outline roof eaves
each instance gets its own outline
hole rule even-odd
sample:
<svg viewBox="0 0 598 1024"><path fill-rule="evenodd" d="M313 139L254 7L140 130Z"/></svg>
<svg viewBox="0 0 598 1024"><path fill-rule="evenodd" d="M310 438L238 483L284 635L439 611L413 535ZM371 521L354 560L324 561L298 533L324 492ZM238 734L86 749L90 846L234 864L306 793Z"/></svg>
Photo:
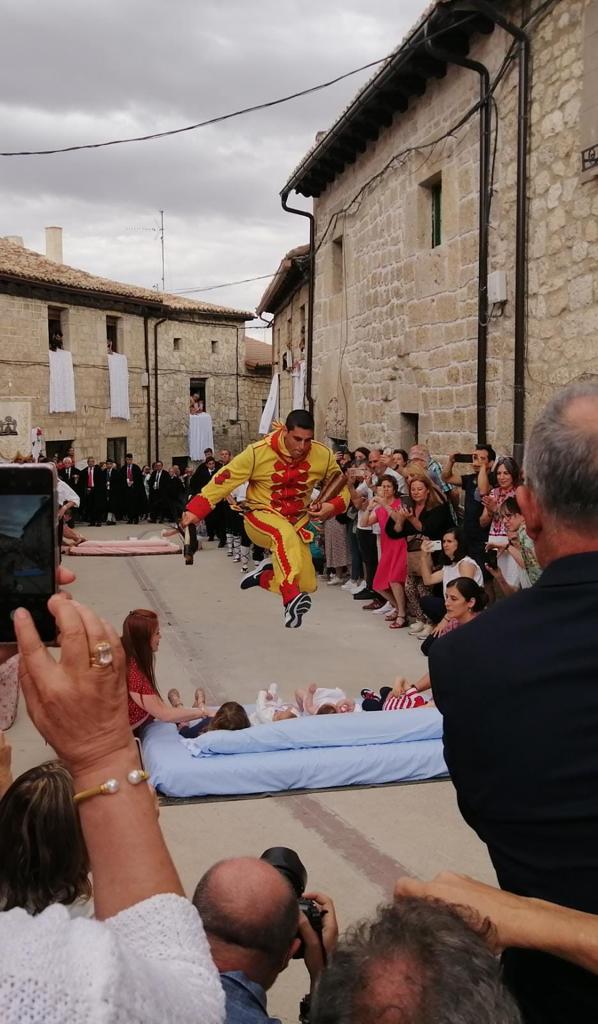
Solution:
<svg viewBox="0 0 598 1024"><path fill-rule="evenodd" d="M470 36L476 31L492 31L492 23L476 12L461 14L452 19L449 5L441 0L425 11L415 26L384 64L361 90L328 131L312 148L293 172L281 192L283 198L293 190L306 196L317 197L335 177L376 139L384 126L390 125L396 113L406 111L411 97L424 95L429 77L442 78L446 73L446 64L432 57L425 49L426 31L431 20L442 10L445 21L442 30L443 41L449 42L451 48L464 54L468 53Z"/></svg>

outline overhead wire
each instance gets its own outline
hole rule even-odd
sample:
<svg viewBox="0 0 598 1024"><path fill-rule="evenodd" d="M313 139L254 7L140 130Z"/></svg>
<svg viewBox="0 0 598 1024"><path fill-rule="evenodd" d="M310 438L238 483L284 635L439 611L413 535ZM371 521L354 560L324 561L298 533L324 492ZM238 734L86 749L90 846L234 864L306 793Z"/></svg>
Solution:
<svg viewBox="0 0 598 1024"><path fill-rule="evenodd" d="M43 156L104 148L131 143L155 140L191 132L254 112L274 107L328 88L361 72L380 65L389 59L388 55L382 58L377 59L327 81L279 98L250 106L179 128L130 137L121 138L95 143L80 144L49 149L37 150L8 151L0 152L0 157Z"/></svg>
<svg viewBox="0 0 598 1024"><path fill-rule="evenodd" d="M0 157L14 157L51 155L104 148L137 142L144 142L173 136L190 132L258 111L271 108L323 90L364 71L368 70L386 62L392 57L392 53L319 84L276 99L253 105L220 115L189 125L178 128L136 136L115 139L97 143L89 143L39 150L6 151L0 152ZM402 50L404 54L419 47L420 43L416 42ZM469 19L470 15L466 15L458 21L452 27L457 27ZM432 34L429 38L441 33L440 31Z"/></svg>

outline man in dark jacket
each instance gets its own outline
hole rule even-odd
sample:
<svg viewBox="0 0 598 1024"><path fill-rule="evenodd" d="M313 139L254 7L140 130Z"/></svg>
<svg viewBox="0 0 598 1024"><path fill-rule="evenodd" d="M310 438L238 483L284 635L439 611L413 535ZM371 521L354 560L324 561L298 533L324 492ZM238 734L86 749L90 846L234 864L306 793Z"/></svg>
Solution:
<svg viewBox="0 0 598 1024"><path fill-rule="evenodd" d="M157 460L154 464L152 473L149 480L149 517L151 522L164 521L169 519L170 485L170 476L164 469L163 463Z"/></svg>
<svg viewBox="0 0 598 1024"><path fill-rule="evenodd" d="M122 497L123 512L130 524L137 524L146 511L147 501L143 477L140 467L134 463L132 453L127 453L125 459L125 465L119 468L116 473Z"/></svg>
<svg viewBox="0 0 598 1024"><path fill-rule="evenodd" d="M80 472L78 484L78 491L81 501L81 517L88 522L89 526L100 526L105 512L106 497L105 472L96 465L94 457L88 457L87 466Z"/></svg>
<svg viewBox="0 0 598 1024"><path fill-rule="evenodd" d="M535 586L501 602L469 624L439 640L430 651L430 673L435 700L444 717L444 751L463 816L488 847L501 888L598 915L598 383L576 383L555 396L534 425L526 450L525 475L527 486L518 488L518 501L544 573ZM504 954L505 979L520 1003L527 1024L594 1024L598 1019L598 976L557 958L533 950L507 949Z"/></svg>

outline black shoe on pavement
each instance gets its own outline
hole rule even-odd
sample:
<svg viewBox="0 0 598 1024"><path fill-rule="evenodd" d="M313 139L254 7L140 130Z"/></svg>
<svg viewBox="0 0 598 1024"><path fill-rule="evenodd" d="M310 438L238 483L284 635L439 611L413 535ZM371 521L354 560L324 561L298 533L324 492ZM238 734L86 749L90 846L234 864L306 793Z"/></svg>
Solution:
<svg viewBox="0 0 598 1024"><path fill-rule="evenodd" d="M226 547L226 541L220 540L218 543L218 548L221 549L225 547Z"/></svg>
<svg viewBox="0 0 598 1024"><path fill-rule="evenodd" d="M370 590L365 588L361 591L353 595L353 599L357 601L367 600L371 601L375 598L375 594Z"/></svg>
<svg viewBox="0 0 598 1024"><path fill-rule="evenodd" d="M311 609L311 597L306 593L300 593L284 606L284 623L286 628L300 628L303 616Z"/></svg>
<svg viewBox="0 0 598 1024"><path fill-rule="evenodd" d="M259 586L262 573L269 570L271 571L273 567L271 560L264 560L243 578L240 584L240 589L245 590L249 589L255 586Z"/></svg>

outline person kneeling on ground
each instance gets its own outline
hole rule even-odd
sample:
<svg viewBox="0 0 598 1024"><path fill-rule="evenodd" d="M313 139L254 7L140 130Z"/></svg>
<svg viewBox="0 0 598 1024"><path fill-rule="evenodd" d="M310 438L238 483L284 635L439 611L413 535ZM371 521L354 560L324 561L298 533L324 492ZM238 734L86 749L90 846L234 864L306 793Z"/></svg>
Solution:
<svg viewBox="0 0 598 1024"><path fill-rule="evenodd" d="M163 701L157 685L155 671L155 654L158 649L161 637L158 617L154 611L143 609L136 609L128 614L123 623L122 642L126 657L127 686L129 693L128 703L129 723L135 735L140 737L146 725L155 720L183 724L195 721L201 716L198 708L170 707ZM181 734L186 735L183 729Z"/></svg>
<svg viewBox="0 0 598 1024"><path fill-rule="evenodd" d="M336 944L338 931L334 906L329 897L319 893L305 893L305 897L317 903L323 915L321 940L299 908L297 896L289 880L277 869L262 859L240 858L218 862L199 881L192 900L203 923L214 962L219 971L226 998L226 1024L281 1024L267 1015L267 992L304 943L303 956L310 978L312 992L323 969Z"/></svg>

